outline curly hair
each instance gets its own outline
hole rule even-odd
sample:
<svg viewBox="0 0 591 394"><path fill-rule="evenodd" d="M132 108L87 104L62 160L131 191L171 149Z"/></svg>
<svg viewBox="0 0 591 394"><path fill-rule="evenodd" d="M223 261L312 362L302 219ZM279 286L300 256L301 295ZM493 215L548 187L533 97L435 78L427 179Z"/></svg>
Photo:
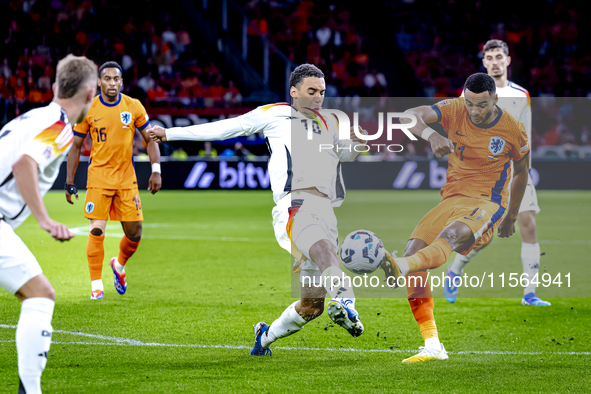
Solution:
<svg viewBox="0 0 591 394"><path fill-rule="evenodd" d="M464 86L464 90L467 89L474 93L481 93L487 91L492 97L496 92L496 85L494 79L486 73L476 73L469 76L466 81Z"/></svg>
<svg viewBox="0 0 591 394"><path fill-rule="evenodd" d="M325 76L323 72L319 68L312 64L303 64L296 67L290 76L290 87L295 87L299 89L299 87L305 78L311 77L320 78L324 78Z"/></svg>

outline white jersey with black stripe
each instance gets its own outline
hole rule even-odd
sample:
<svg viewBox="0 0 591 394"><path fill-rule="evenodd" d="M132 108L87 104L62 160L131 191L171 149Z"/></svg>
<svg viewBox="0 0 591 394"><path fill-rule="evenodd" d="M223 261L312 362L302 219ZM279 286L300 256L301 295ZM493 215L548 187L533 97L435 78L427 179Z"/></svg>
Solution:
<svg viewBox="0 0 591 394"><path fill-rule="evenodd" d="M506 87L497 87L496 92L499 98L499 106L513 115L518 120L524 123L527 133L529 142L531 142L532 114L531 111L531 102L529 92L524 88L510 81Z"/></svg>
<svg viewBox="0 0 591 394"><path fill-rule="evenodd" d="M37 162L39 173L39 189L43 197L54 183L64 157L72 146L73 140L73 132L66 113L57 103L53 102L47 106L29 111L13 120L4 126L0 132L0 218L6 222L15 230L30 215L30 211L18 189L12 171L12 166L24 155L28 155Z"/></svg>
<svg viewBox="0 0 591 394"><path fill-rule="evenodd" d="M330 198L333 206L340 206L345 197L345 188L342 176L340 162L351 160L357 156L352 140L338 140L338 121L328 110L313 111L309 114L301 113L287 103L277 103L259 107L249 113L236 117L211 123L166 129L166 137L168 141L181 140L212 141L250 135L258 132L263 133L271 155L268 167L275 204L293 190L315 187ZM313 129L308 132L309 126Z"/></svg>

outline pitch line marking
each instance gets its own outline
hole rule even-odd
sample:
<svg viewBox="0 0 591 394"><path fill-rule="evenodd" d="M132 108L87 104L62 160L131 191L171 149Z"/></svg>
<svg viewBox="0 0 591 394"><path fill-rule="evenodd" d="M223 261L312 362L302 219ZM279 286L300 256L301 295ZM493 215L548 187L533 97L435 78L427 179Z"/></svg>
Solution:
<svg viewBox="0 0 591 394"><path fill-rule="evenodd" d="M87 342L73 341L69 342L59 341L52 341L52 344L100 345L105 346L136 346L159 347L205 348L216 348L238 350L252 349L250 346L215 345L193 344L180 344L148 343L137 340L85 333L73 331L55 330L52 332L57 333L73 335L112 341L114 342ZM354 352L377 353L417 353L419 349L411 349L407 350L399 349L368 349L346 348L323 348L301 347L287 347L277 346L273 349L290 350L323 351L332 352ZM448 351L448 354L455 354L459 355L466 354L499 355L541 355L545 354L560 355L591 355L591 352L529 352L507 351ZM18 326L10 325L0 324L0 328L14 329ZM14 343L16 340L1 340L0 343Z"/></svg>
<svg viewBox="0 0 591 394"><path fill-rule="evenodd" d="M142 239L157 239L180 240L212 241L237 242L272 242L276 240L272 238L258 238L236 237L218 237L210 236L188 235L160 235L142 234ZM70 228L70 231L77 235L83 236L87 236L89 229L87 225L83 227L74 227ZM106 237L120 238L125 234L122 232L105 232Z"/></svg>
<svg viewBox="0 0 591 394"><path fill-rule="evenodd" d="M241 242L275 242L275 238L259 238L237 237L219 237L211 236L189 235L167 235L143 234L141 238L148 239L186 240L203 241ZM571 240L567 241L549 240L539 240L539 244L554 244L559 245L563 244L580 245L591 245L591 240ZM77 235L84 236L88 235L89 226L80 226L70 228L70 231ZM125 233L108 231L105 235L106 237L121 238ZM144 228L161 228L170 227L169 225L155 223L151 225L144 224ZM114 225L107 225L107 230L114 229L120 229L120 226ZM408 240L394 240L398 243L404 243Z"/></svg>

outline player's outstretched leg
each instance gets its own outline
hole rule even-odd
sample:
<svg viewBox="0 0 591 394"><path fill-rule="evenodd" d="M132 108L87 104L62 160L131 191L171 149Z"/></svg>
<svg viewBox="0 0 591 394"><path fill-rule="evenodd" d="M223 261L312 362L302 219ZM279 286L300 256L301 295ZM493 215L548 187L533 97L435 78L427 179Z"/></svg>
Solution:
<svg viewBox="0 0 591 394"><path fill-rule="evenodd" d="M434 308L434 303L427 279L427 272L416 272L406 276L407 287L409 304L414 317L417 322L425 344L421 349L419 353L404 360L401 362L418 362L444 360L448 359L447 353L444 347L440 342L433 312Z"/></svg>
<svg viewBox="0 0 591 394"><path fill-rule="evenodd" d="M267 334L269 327L265 322L260 322L254 325L255 344L250 354L257 356L271 356L272 352L269 348L269 343L265 346L262 345L262 341L263 335Z"/></svg>
<svg viewBox="0 0 591 394"><path fill-rule="evenodd" d="M51 343L52 329L51 323L54 307L55 294L51 284L41 273L30 280L16 292L16 296L22 300L21 312L16 332L16 344L18 356L18 367L20 383L18 393L35 394L41 393L40 379L47 362L47 357Z"/></svg>
<svg viewBox="0 0 591 394"><path fill-rule="evenodd" d="M320 279L326 290L332 299L328 303L328 314L332 321L346 330L354 337L358 337L363 333L364 329L363 325L355 308L355 298L350 277L341 270L340 263L333 245L329 240L325 239L317 242L311 247L309 251L311 259L315 262L322 272Z"/></svg>
<svg viewBox="0 0 591 394"><path fill-rule="evenodd" d="M440 360L444 360L448 359L447 352L440 342L433 312L434 304L431 291L428 284L426 270L405 275L409 304L414 317L417 322L425 344L419 353L402 361L405 362L418 362ZM408 241L405 252L405 257L414 255L428 246L427 243L419 239L412 239Z"/></svg>
<svg viewBox="0 0 591 394"><path fill-rule="evenodd" d="M255 343L250 355L261 356L273 354L269 348L272 343L279 339L292 335L300 330L310 321L321 315L324 309L324 299L325 293L323 288L315 288L302 286L302 299L291 304L282 314L278 319L273 322L270 326L263 322L254 325ZM318 298L305 298L305 297L314 296L315 294Z"/></svg>
<svg viewBox="0 0 591 394"><path fill-rule="evenodd" d="M117 257L113 257L110 263L114 278L114 287L119 294L125 294L127 287L127 279L125 271L125 265L129 259L137 250L141 240L142 226L142 222L122 222L122 226L125 233L120 241L119 248L119 253Z"/></svg>
<svg viewBox="0 0 591 394"><path fill-rule="evenodd" d="M91 299L104 299L104 289L102 281L102 271L104 256L104 244L106 221L96 220L90 220L90 232L88 237L86 250L89 269L91 280Z"/></svg>

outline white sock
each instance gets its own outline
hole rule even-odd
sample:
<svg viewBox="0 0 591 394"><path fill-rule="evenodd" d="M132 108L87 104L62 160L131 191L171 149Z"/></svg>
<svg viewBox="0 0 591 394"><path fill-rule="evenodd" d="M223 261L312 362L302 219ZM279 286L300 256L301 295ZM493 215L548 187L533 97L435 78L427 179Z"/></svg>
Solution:
<svg viewBox="0 0 591 394"><path fill-rule="evenodd" d="M261 343L263 347L266 347L278 339L289 336L302 329L307 322L295 311L295 306L298 301L296 301L287 308L278 319L273 322L265 333L261 338Z"/></svg>
<svg viewBox="0 0 591 394"><path fill-rule="evenodd" d="M537 285L531 282L534 281L534 276L539 273L540 253L540 248L539 243L532 244L530 243L522 243L521 256L524 274L527 274L529 283L527 287L524 288L524 295L534 292L535 294ZM542 281L538 276L537 281Z"/></svg>
<svg viewBox="0 0 591 394"><path fill-rule="evenodd" d="M395 258L396 263L401 272L401 276L405 277L408 273L409 269L408 263L406 258Z"/></svg>
<svg viewBox="0 0 591 394"><path fill-rule="evenodd" d="M457 253L454 260L451 265L451 271L456 274L461 275L465 267L480 251L474 249L465 256Z"/></svg>
<svg viewBox="0 0 591 394"><path fill-rule="evenodd" d="M114 265L116 270L119 274L123 274L125 271L125 266L120 264L118 261L118 259L116 259Z"/></svg>
<svg viewBox="0 0 591 394"><path fill-rule="evenodd" d="M97 290L99 290L104 291L102 279L97 279L99 280L95 280L91 281L91 285L92 289L93 292Z"/></svg>
<svg viewBox="0 0 591 394"><path fill-rule="evenodd" d="M434 338L429 338L425 340L425 346L426 348L430 348L441 349L441 345L439 339L436 337L432 337Z"/></svg>
<svg viewBox="0 0 591 394"><path fill-rule="evenodd" d="M341 299L344 301L348 300L352 301L354 307L355 297L351 279L347 274L342 271L340 267L334 266L329 266L321 275L321 280L331 298L336 299Z"/></svg>
<svg viewBox="0 0 591 394"><path fill-rule="evenodd" d="M54 307L54 301L47 298L28 298L22 302L21 313L16 332L16 344L18 356L18 368L19 376L27 394L34 394L41 393L40 381L41 375L47 362L47 354L50 348L52 331L51 323Z"/></svg>

